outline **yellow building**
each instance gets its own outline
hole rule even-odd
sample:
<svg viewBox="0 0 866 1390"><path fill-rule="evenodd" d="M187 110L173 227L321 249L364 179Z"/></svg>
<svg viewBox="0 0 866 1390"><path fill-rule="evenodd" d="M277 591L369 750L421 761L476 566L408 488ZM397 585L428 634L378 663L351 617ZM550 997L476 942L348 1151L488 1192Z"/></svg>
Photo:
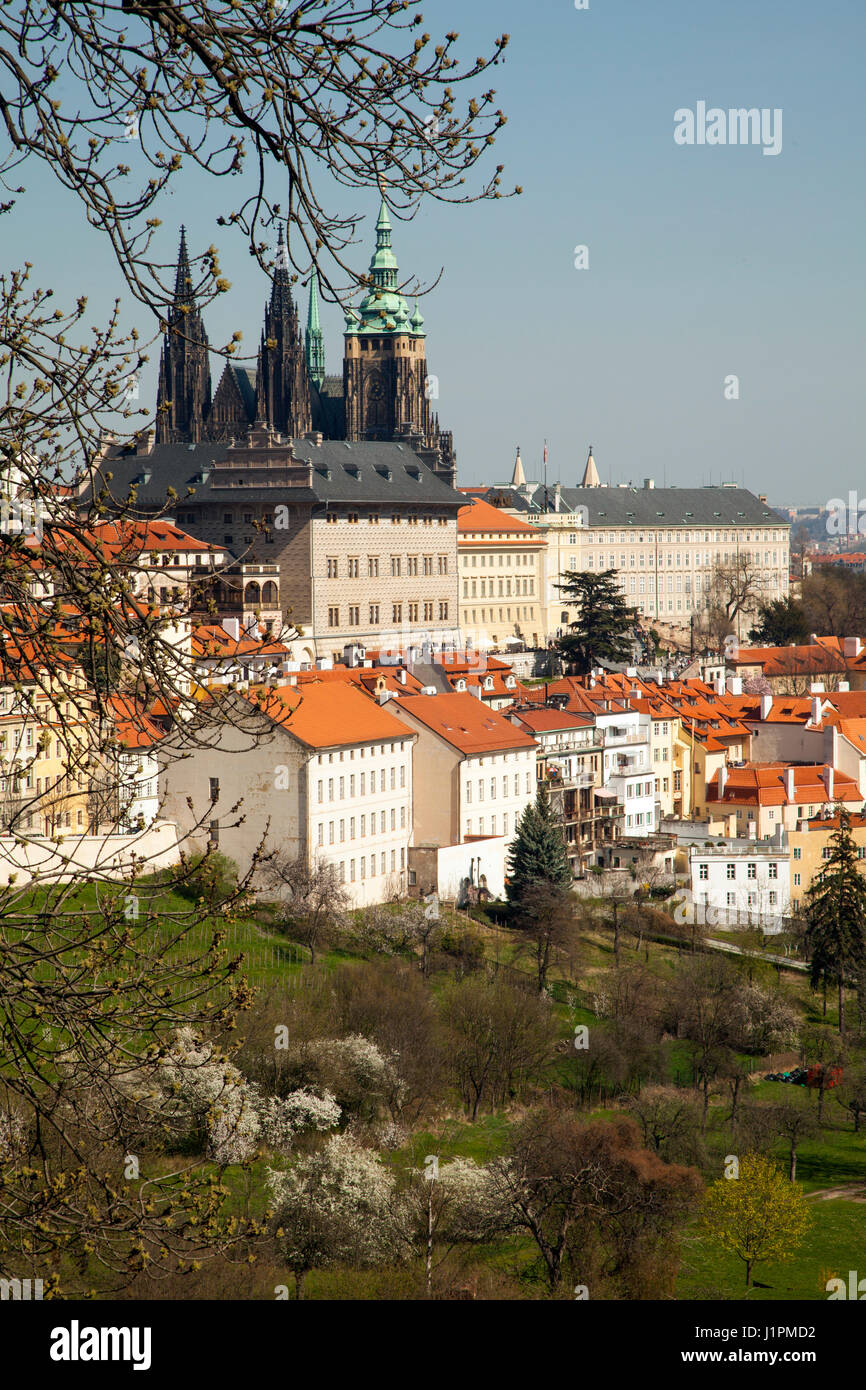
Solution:
<svg viewBox="0 0 866 1390"><path fill-rule="evenodd" d="M830 856L832 835L839 827L839 816L816 818L799 822L800 828L789 832L788 840L791 863L791 901L792 909L803 906L804 898L813 879L822 872ZM857 849L861 872L866 872L866 815L856 814L850 816L850 830Z"/></svg>
<svg viewBox="0 0 866 1390"><path fill-rule="evenodd" d="M546 538L537 529L483 501L475 501L460 510L458 515L459 619L462 636L478 650L508 648L522 645L531 648L546 645L547 633L542 595L542 572Z"/></svg>

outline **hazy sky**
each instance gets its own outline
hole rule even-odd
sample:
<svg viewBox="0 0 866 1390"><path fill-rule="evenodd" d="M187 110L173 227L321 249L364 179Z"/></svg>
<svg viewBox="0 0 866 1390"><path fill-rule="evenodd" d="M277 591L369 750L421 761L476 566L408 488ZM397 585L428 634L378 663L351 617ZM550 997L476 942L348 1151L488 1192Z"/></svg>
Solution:
<svg viewBox="0 0 866 1390"><path fill-rule="evenodd" d="M866 7L863 0L592 0L580 11L571 0L430 0L424 18L433 33L457 27L469 56L488 51L496 33L511 33L506 60L490 77L509 120L491 160L506 164L505 181L525 188L521 198L467 207L431 206L411 224L395 222L394 245L402 273L430 281L444 267L442 283L425 301L429 370L439 377L441 423L453 429L462 484L509 478L517 443L529 478L540 474L543 439L548 438L550 481L578 482L590 441L603 481L655 480L681 486L735 479L779 504L822 501L866 488L863 464L863 294ZM80 209L43 178L27 175L32 194L4 226L5 262L34 259L38 281L69 297L86 288L95 310L117 290L99 234L87 229ZM212 342L240 326L249 352L257 347L267 283L242 249L215 226L221 193L190 176L164 201L165 256L172 254L180 222L186 222L191 249L219 243L232 293L205 316ZM708 107L782 110L782 151L766 156L759 145L676 145L674 112ZM369 260L378 195L347 195L346 210L370 215L357 254L361 269ZM342 315L323 310L328 371L341 371ZM739 400L725 400L725 377L739 377ZM575 246L588 247L588 269L574 269ZM141 393L153 400L155 361Z"/></svg>

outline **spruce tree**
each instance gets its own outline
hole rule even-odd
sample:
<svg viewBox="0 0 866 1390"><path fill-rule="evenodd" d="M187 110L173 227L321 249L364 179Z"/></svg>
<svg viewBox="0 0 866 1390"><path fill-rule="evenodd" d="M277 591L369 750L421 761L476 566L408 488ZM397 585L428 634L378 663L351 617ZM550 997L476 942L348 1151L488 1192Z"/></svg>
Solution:
<svg viewBox="0 0 866 1390"><path fill-rule="evenodd" d="M569 887L573 880L562 829L546 795L540 790L535 802L528 804L521 818L508 857L507 895L510 902L518 903L527 887L541 884L561 888Z"/></svg>
<svg viewBox="0 0 866 1390"><path fill-rule="evenodd" d="M866 879L859 871L857 851L850 828L850 817L846 810L839 808L839 825L831 837L831 853L822 874L813 880L806 896L806 920L805 945L810 965L810 983L814 989L821 983L837 985L839 1005L839 1033L845 1032L844 1003L844 987L846 976L856 981L866 961Z"/></svg>
<svg viewBox="0 0 866 1390"><path fill-rule="evenodd" d="M637 611L629 607L620 589L615 570L610 569L599 573L567 572L563 581L555 586L563 593L565 601L579 608L578 618L570 625L568 633L557 641L556 647L570 667L578 674L586 674L600 662L625 662L631 657L633 633L637 622Z"/></svg>

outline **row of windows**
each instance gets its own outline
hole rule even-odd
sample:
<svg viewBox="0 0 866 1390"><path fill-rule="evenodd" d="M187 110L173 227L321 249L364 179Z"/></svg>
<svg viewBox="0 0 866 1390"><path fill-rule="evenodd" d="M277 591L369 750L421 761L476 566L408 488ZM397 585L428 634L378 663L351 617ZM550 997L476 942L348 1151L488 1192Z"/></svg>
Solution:
<svg viewBox="0 0 866 1390"><path fill-rule="evenodd" d="M767 896L768 906L773 907L777 905L778 895L776 891L770 891ZM726 895L727 906L736 906L737 895L735 892L728 892ZM758 894L748 894L747 903L749 907L758 907Z"/></svg>
<svg viewBox="0 0 866 1390"><path fill-rule="evenodd" d="M359 757L363 759L368 753L371 758L377 755L394 754L399 751L403 753L406 743L402 740L398 743L394 742L380 745L371 745L367 748L363 746L357 750ZM318 755L318 765L332 764L336 761L344 762L344 750L337 753L323 753ZM345 754L345 759L352 761L355 757L356 749L350 749Z"/></svg>
<svg viewBox="0 0 866 1390"><path fill-rule="evenodd" d="M389 830L396 831L397 827L396 808L392 807L388 814L385 809L378 813L378 827L376 811L368 815L362 814L358 817L353 816L348 818L348 834L347 821L344 817L338 821L329 821L326 828L325 822L320 822L317 828L317 847L332 844L356 840L356 822L358 827L358 838L364 839L367 835L369 822L369 835L386 834ZM406 829L407 821L407 809L405 804L400 807L399 829Z"/></svg>
<svg viewBox="0 0 866 1390"><path fill-rule="evenodd" d="M411 513L405 516L398 514L392 514L390 519L391 525L395 526L404 523L411 526L423 525L430 526L436 524L440 526L447 526L448 518L443 516L421 515L417 513ZM334 511L328 511L325 516L326 523L333 524L343 520L351 524L358 524L361 519L360 512L348 512L344 515ZM379 513L373 512L363 516L363 520L369 524L379 524L380 518Z"/></svg>
<svg viewBox="0 0 866 1390"><path fill-rule="evenodd" d="M379 769L378 789L376 769L371 770L369 775L362 771L358 776L354 774L327 779L327 783L320 779L317 785L317 798L319 804L345 799L348 791L348 796L353 799L357 794L361 796L368 794L367 788L369 784L369 794L398 789L398 769L393 765L390 769ZM399 768L399 788L406 788L406 764L401 764Z"/></svg>
<svg viewBox="0 0 866 1390"><path fill-rule="evenodd" d="M522 619L528 620L532 617L533 611L530 607L524 606L521 613L521 607L508 608L471 610L464 610L464 621L474 624L478 621L477 615L480 610L480 622L483 624L495 622L512 622L512 613L515 621Z"/></svg>
<svg viewBox="0 0 866 1390"><path fill-rule="evenodd" d="M664 576L649 577L649 585L646 576L629 575L626 582L626 576L621 576L619 581L622 591L630 594L661 593L665 592ZM692 575L669 574L667 578L667 593L692 593ZM779 574L766 576L767 584L758 582L760 577L756 577L756 588L779 588ZM694 592L699 595L702 590L701 575L694 575Z"/></svg>
<svg viewBox="0 0 866 1390"><path fill-rule="evenodd" d="M643 826L650 827L654 825L654 815L650 812L645 813L636 813L627 815L626 820L627 828L637 828Z"/></svg>
<svg viewBox="0 0 866 1390"><path fill-rule="evenodd" d="M410 601L405 606L407 611L406 615L408 622L413 623L423 620L428 622L434 620L435 601L430 600L422 603L418 601ZM347 626L361 626L361 605L348 605L346 609ZM333 628L341 628L341 610L339 606L328 606L328 627ZM368 624L375 625L382 621L380 604L372 603L368 605ZM400 624L403 620L403 603L393 603L392 608L392 624ZM438 621L449 621L449 603L441 599L438 603Z"/></svg>
<svg viewBox="0 0 866 1390"><path fill-rule="evenodd" d="M431 576L435 573L442 575L449 574L448 555L440 554L436 556L428 554L423 556L409 555L405 556L405 573L407 577L417 576L421 573L426 576ZM361 556L350 556L345 558L345 578L361 578ZM366 574L368 578L378 578L380 574L380 556L366 556ZM339 557L326 557L327 575L328 579L337 579L341 578ZM390 559L390 572L392 577L401 577L403 566L403 557L392 555ZM419 571L419 559L423 565Z"/></svg>
<svg viewBox="0 0 866 1390"><path fill-rule="evenodd" d="M744 532L738 529L734 531L725 530L719 531L694 530L682 531L665 530L640 532L620 531L618 537L619 543L660 544L667 542L716 544L738 540L757 543L764 542L786 544L786 532L778 530L748 530ZM586 533L583 539L586 545L616 543L618 533L601 531L596 538L595 532ZM569 545L577 544L577 533L572 531L569 535Z"/></svg>
<svg viewBox="0 0 866 1390"><path fill-rule="evenodd" d="M478 817L477 830L473 830L473 818L467 818L465 824L465 835L487 835L496 836L501 833L504 837L510 834L510 819L508 813L504 813L501 818L501 832L497 827L499 822L495 814L490 816L488 829L487 820L483 815Z"/></svg>
<svg viewBox="0 0 866 1390"><path fill-rule="evenodd" d="M653 794L654 784L652 780L644 783L627 784L625 794L627 799L632 797L649 796Z"/></svg>
<svg viewBox="0 0 866 1390"><path fill-rule="evenodd" d="M488 785L483 778L479 778L477 784L477 799L480 803L485 800L485 786ZM492 776L489 780L489 795L491 800L495 800L497 796L497 778ZM506 773L501 780L501 795L506 799L509 795L509 778ZM513 796L520 796L520 774L516 772L513 776ZM473 795L471 781L467 780L465 786L467 803L471 805ZM525 773L525 793L530 794L532 790L530 772Z"/></svg>
<svg viewBox="0 0 866 1390"><path fill-rule="evenodd" d="M735 880L737 876L737 862L726 862L726 876L728 880ZM753 880L757 878L757 863L749 861L747 865L747 878ZM778 863L770 863L767 867L769 879L774 880L778 878ZM707 880L709 876L707 864L699 864L699 880Z"/></svg>
<svg viewBox="0 0 866 1390"><path fill-rule="evenodd" d="M655 556L652 551L646 556L632 551L627 555L620 552L618 569L635 568L655 568ZM694 554L694 567L699 568L721 563L727 565L736 558L736 554L727 552L696 552ZM607 567L616 568L616 555L612 552L599 552L595 555L589 552L585 557L585 566L590 569L597 568L604 569L607 557ZM691 568L691 552L671 552L667 552L667 568ZM761 552L740 551L740 559L757 565L761 565ZM763 566L779 566L778 552L766 550L763 554ZM659 557L659 570L664 566L664 557ZM787 557L783 555L783 563L787 564Z"/></svg>
<svg viewBox="0 0 866 1390"><path fill-rule="evenodd" d="M528 553L509 553L501 552L498 556L498 567L511 566L527 566L533 564L534 556ZM489 558L489 567L496 568L496 557L492 555L488 556L483 553L477 554L464 555L462 562L464 568L485 568Z"/></svg>
<svg viewBox="0 0 866 1390"><path fill-rule="evenodd" d="M338 868L339 879L341 883L356 881L356 860L352 859L348 861L339 861ZM361 856L358 862L358 876L362 882L367 876L367 856ZM378 860L378 873L383 876L388 872L386 855L387 851L382 851ZM369 877L377 877L377 854L369 854ZM397 871L397 860L396 851L392 849L390 853L390 869L392 873ZM400 848L399 865L400 870L405 870L405 848Z"/></svg>
<svg viewBox="0 0 866 1390"><path fill-rule="evenodd" d="M534 577L527 578L514 578L514 595L534 595ZM498 578L498 597L512 597L512 578ZM477 597L477 581L471 580L471 595L469 581L463 580L463 598L465 599ZM483 578L480 582L480 598L487 598L487 581ZM495 581L491 578L489 597L494 597L494 585ZM503 594L503 585L505 589Z"/></svg>

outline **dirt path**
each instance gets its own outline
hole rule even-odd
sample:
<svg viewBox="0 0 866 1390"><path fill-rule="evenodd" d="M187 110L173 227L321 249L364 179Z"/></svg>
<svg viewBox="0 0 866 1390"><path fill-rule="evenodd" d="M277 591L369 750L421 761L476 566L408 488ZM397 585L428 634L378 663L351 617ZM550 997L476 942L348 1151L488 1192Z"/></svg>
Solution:
<svg viewBox="0 0 866 1390"><path fill-rule="evenodd" d="M857 1183L844 1186L822 1189L807 1194L807 1199L818 1199L822 1200L839 1199L860 1202L866 1202L866 1183Z"/></svg>

